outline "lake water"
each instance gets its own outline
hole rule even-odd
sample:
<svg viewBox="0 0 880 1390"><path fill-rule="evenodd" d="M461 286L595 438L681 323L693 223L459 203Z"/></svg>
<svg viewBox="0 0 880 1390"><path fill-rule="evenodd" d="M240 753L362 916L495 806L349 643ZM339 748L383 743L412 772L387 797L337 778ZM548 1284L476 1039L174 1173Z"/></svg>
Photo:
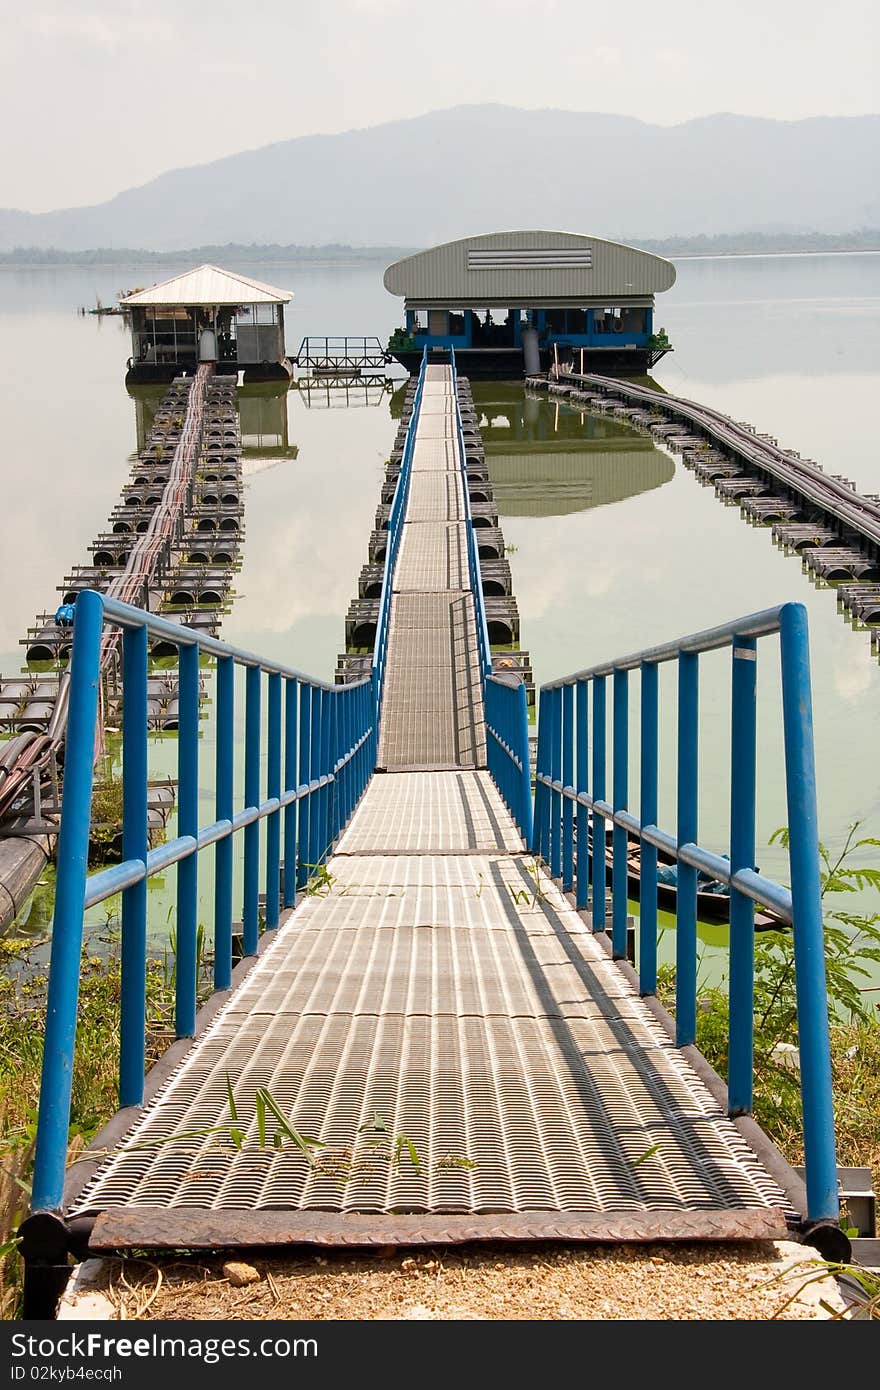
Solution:
<svg viewBox="0 0 880 1390"><path fill-rule="evenodd" d="M853 819L865 821L865 833L880 834L880 669L865 632L852 630L837 612L833 591L815 587L796 559L775 549L766 530L748 526L674 459L634 433L542 400L527 401L519 384L475 385L520 609L523 646L531 652L537 682L788 599L803 601L810 616L821 830L836 845ZM56 606L56 587L102 526L126 478L143 404L131 400L122 383L130 344L121 319L80 318L75 310L128 285L150 283L158 272L136 267L0 270L0 354L5 400L4 501L0 522L5 590L0 617L0 671L18 670L19 643L36 611ZM880 467L869 410L877 391L871 368L880 344L880 255L743 258L681 261L675 288L661 298L657 317L677 349L654 370L660 385L743 418L868 491L880 491ZM284 438L297 450L251 474L246 490L246 535L235 603L222 628L227 639L329 678L343 639L343 618L366 556L383 470L396 428L386 393L362 408L322 409L293 389L287 396L244 402L243 427L255 455ZM260 265L259 278L294 289L287 320L290 351L307 334L388 334L401 318L399 304L383 290L381 265L336 266ZM728 665L720 655L705 658L700 731L705 752L700 828L707 841L726 849ZM775 651L770 647L761 663L759 844L785 820ZM673 741L666 736L661 757L664 821L674 826ZM174 770L174 740L153 741L154 770ZM783 851L769 848L758 855L763 870L785 877ZM157 921L164 923L165 888L154 893Z"/></svg>

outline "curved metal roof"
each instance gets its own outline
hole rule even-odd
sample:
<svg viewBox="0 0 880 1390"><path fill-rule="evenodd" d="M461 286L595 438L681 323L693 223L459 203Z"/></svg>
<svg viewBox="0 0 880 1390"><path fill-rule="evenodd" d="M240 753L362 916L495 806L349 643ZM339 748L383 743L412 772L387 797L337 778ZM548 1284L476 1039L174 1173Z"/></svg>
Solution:
<svg viewBox="0 0 880 1390"><path fill-rule="evenodd" d="M670 288L677 277L673 263L653 254L600 238L571 233L536 230L501 232L453 241L407 257L387 267L383 281L389 292L415 300L433 299L474 304L514 304L522 302L619 298L650 294Z"/></svg>
<svg viewBox="0 0 880 1390"><path fill-rule="evenodd" d="M205 264L193 270L129 295L120 301L122 305L130 307L157 305L227 305L265 303L288 303L293 297L292 292L279 289L259 281L232 273L210 264Z"/></svg>

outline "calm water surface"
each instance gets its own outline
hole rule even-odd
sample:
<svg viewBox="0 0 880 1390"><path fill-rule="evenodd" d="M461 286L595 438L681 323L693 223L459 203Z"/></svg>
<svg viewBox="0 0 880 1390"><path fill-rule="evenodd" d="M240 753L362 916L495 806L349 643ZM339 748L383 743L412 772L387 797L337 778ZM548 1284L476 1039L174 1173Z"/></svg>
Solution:
<svg viewBox="0 0 880 1390"><path fill-rule="evenodd" d="M821 829L836 844L851 820L864 819L866 833L880 834L880 669L864 632L853 631L837 613L833 592L813 586L797 559L775 550L767 531L747 525L669 455L630 430L524 394L520 385L487 383L475 387L521 615L523 644L531 653L537 681L792 598L807 604L811 627ZM156 271L136 267L0 271L0 362L5 390L4 507L0 516L5 594L0 616L0 671L19 669L18 644L37 609L55 607L57 586L103 524L125 479L151 400L132 400L123 384L128 339L121 320L77 317L77 306L156 278ZM868 407L877 386L869 369L880 347L880 255L683 260L675 289L660 298L659 318L677 349L654 372L662 386L743 418L869 491L880 491L880 466ZM344 612L355 593L396 423L381 392L364 408L326 409L293 390L285 397L255 396L241 403L247 462L246 535L235 603L222 628L227 639L328 678L342 644ZM296 293L287 318L290 351L306 333L387 333L400 321L400 306L382 288L380 267L262 266L257 274ZM704 658L701 713L704 766L700 832L726 850L728 663L720 654ZM759 715L759 844L784 820L776 649L762 643ZM662 815L674 826L673 742L666 724L661 757ZM177 745L168 738L153 740L153 770L173 772ZM155 929L162 932L171 882L154 890ZM763 870L785 876L783 853L769 848L758 856ZM212 793L207 766L203 796L208 819ZM209 873L206 865L203 908L210 915Z"/></svg>

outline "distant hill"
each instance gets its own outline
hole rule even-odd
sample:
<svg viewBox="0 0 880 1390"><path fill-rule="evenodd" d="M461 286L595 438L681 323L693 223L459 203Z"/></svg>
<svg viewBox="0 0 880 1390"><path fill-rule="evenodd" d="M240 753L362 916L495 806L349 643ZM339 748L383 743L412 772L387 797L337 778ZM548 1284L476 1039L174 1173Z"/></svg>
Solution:
<svg viewBox="0 0 880 1390"><path fill-rule="evenodd" d="M170 250L225 242L423 246L476 232L524 226L582 230L614 238L634 228L650 239L738 233L846 232L855 227L880 226L880 116L817 118L787 122L719 113L666 128L623 116L489 106L461 106L363 130L292 139L188 169L176 169L97 206L37 214L0 209L0 251L20 246L74 250L92 247Z"/></svg>

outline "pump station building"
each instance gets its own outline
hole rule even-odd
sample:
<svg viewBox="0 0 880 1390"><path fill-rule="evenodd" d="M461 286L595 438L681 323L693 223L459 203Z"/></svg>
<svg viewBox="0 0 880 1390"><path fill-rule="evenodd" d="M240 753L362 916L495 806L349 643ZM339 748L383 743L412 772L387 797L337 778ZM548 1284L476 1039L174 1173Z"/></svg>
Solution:
<svg viewBox="0 0 880 1390"><path fill-rule="evenodd" d="M579 361L582 350L585 370L642 375L670 349L663 333L654 328L655 295L672 287L677 272L671 262L653 254L596 237L562 232L519 231L488 234L447 243L395 262L385 271L384 284L390 293L404 297L405 325L390 339L389 350L410 371L415 369L425 347L430 351L454 347L461 372L473 377L509 377L546 370L555 359Z"/></svg>

